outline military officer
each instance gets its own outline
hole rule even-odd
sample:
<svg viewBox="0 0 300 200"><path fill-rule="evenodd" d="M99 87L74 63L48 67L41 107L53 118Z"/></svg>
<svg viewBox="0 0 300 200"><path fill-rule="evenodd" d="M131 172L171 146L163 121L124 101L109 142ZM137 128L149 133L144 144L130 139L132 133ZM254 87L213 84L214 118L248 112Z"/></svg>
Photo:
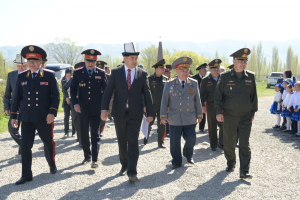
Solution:
<svg viewBox="0 0 300 200"><path fill-rule="evenodd" d="M172 71L171 65L165 65L165 70L164 75L168 77L169 80L171 77L171 69Z"/></svg>
<svg viewBox="0 0 300 200"><path fill-rule="evenodd" d="M195 69L200 72L199 73L191 77L192 78L197 80L199 85L199 88L201 88L201 83L202 79L206 76L208 63L204 63L200 65ZM204 133L206 131L204 131L206 120L206 115L207 114L203 113L203 119L199 125L199 129L200 133Z"/></svg>
<svg viewBox="0 0 300 200"><path fill-rule="evenodd" d="M202 79L201 83L200 94L203 112L207 114L208 126L209 137L210 145L212 151L216 151L217 146L218 147L222 149L223 149L223 129L222 122L218 122L216 119L216 112L214 106L214 100L215 90L220 74L220 63L222 63L223 62L219 59L215 59L208 64L210 69L210 74ZM219 140L218 142L217 125L219 128Z"/></svg>
<svg viewBox="0 0 300 200"><path fill-rule="evenodd" d="M192 59L189 57L181 57L174 61L172 65L172 69L176 69L177 77L168 81L165 85L162 98L160 115L162 124L169 122L170 126L170 149L172 157L172 169L176 169L182 165L181 146L181 138L182 134L186 142L183 151L183 155L187 158L187 162L194 165L193 154L194 146L196 141L196 137L195 128L196 124L201 122L203 116L202 111L202 105L201 105L199 89L197 81L189 77L189 68L192 63ZM169 112L166 111L169 106Z"/></svg>
<svg viewBox="0 0 300 200"><path fill-rule="evenodd" d="M81 164L86 164L92 160L91 168L97 168L98 166L97 160L100 147L100 141L101 141L99 133L101 107L102 95L102 91L104 91L106 87L106 79L104 70L96 67L97 55L102 55L99 51L92 49L88 49L83 52L85 60L85 66L77 68L74 72L70 90L72 102L74 106L75 111L80 113L80 120L81 135L82 145L84 153L84 159ZM91 136L92 150L90 150L89 131L89 125L91 129ZM78 92L78 100L76 97Z"/></svg>
<svg viewBox="0 0 300 200"><path fill-rule="evenodd" d="M234 68L234 64L231 65L226 68L230 69Z"/></svg>
<svg viewBox="0 0 300 200"><path fill-rule="evenodd" d="M32 181L32 170L31 172L32 154L31 149L33 145L36 128L39 132L39 136L44 144L45 157L50 167L50 173L54 175L57 171L55 163L55 143L53 140L53 136L54 118L57 114L57 110L59 105L59 91L58 84L55 78L55 72L41 68L42 63L42 59L46 58L47 56L46 52L38 46L30 45L23 48L20 54L27 59L29 69L19 74L18 78L12 106L12 126L16 128L18 127L18 114L21 113L20 119L22 122L21 128L22 136L22 142L21 146L22 150L22 176L20 180L16 182L16 185L23 184L28 181ZM19 107L21 107L21 111L19 111Z"/></svg>
<svg viewBox="0 0 300 200"><path fill-rule="evenodd" d="M153 120L149 125L148 132L148 139L144 138L145 144L147 143L150 135L152 124L153 126L156 117L157 117L158 135L158 147L161 148L166 148L164 144L165 132L165 126L164 124L160 124L160 108L162 97L164 86L168 79L167 77L163 75L164 71L165 59L161 59L161 60L156 63L156 64L151 67L155 69L155 73L149 76L149 83L152 96L153 100L153 109L154 113Z"/></svg>
<svg viewBox="0 0 300 200"><path fill-rule="evenodd" d="M258 104L256 86L254 73L246 70L248 58L251 49L243 48L230 55L233 59L234 68L221 74L220 78L219 78L215 93L215 107L217 116L216 117L219 122L224 122L224 151L227 162L226 172L230 172L234 170L236 162L235 149L237 133L239 138L240 175L240 178L253 178L249 173L251 155L251 151L249 141L252 123L255 113L258 109Z"/></svg>

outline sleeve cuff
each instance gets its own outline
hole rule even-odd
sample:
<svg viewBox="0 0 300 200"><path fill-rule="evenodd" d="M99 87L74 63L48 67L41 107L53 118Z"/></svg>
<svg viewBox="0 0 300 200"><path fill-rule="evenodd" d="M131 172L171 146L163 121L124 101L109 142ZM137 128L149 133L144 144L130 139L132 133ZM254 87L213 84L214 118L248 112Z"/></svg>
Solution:
<svg viewBox="0 0 300 200"><path fill-rule="evenodd" d="M57 114L57 109L52 107L50 107L48 115L49 114L53 114L56 118Z"/></svg>

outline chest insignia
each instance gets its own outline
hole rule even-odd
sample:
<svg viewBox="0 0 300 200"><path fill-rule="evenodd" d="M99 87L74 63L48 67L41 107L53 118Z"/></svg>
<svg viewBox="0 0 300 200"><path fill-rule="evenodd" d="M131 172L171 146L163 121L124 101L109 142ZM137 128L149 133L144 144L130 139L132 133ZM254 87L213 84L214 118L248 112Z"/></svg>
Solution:
<svg viewBox="0 0 300 200"><path fill-rule="evenodd" d="M48 85L48 82L40 82L40 85Z"/></svg>

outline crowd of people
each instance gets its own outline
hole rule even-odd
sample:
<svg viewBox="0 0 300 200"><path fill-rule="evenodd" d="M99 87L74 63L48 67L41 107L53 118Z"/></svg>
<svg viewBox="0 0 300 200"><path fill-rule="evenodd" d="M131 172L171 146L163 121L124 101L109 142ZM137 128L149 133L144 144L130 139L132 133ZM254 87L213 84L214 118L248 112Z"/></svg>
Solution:
<svg viewBox="0 0 300 200"><path fill-rule="evenodd" d="M121 169L118 175L123 176L127 174L130 182L137 182L137 166L139 155L139 147L138 140L142 123L146 123L149 132L145 133L144 144L147 145L152 126L156 118L158 128L157 142L158 148L166 149L164 142L165 137L170 136L170 152L172 156L172 169L176 169L182 166L181 137L185 140L183 155L189 164L194 164L193 153L196 140L196 126L199 122L199 132L203 134L206 118L208 125L208 133L211 150L215 151L219 148L224 151L227 162L226 172L231 172L235 169L236 161L235 151L237 140L239 140L240 172L240 178L245 179L253 178L249 173L251 154L249 139L253 120L258 107L255 77L253 72L246 70L248 57L251 52L249 48L243 48L230 55L233 59L233 64L229 66L227 71L221 66L222 60L217 58L208 63L203 63L197 69L200 73L190 77L190 67L194 61L189 57L181 57L175 60L172 64L168 65L163 57L162 44L159 45L157 63L151 67L156 71L148 76L142 65L138 65L138 55L132 42L124 44L123 63L111 70L104 61L99 61L100 51L93 49L88 49L82 52L84 56L84 62L79 62L72 68L66 70L62 83L64 118L64 138L69 137L69 119L72 115L72 137L76 136L80 146L83 150L83 165L90 163L92 168L97 168L101 137L104 131L106 119L114 120L116 134L118 142ZM31 167L32 159L32 148L36 130L44 145L45 156L49 165L51 174L55 174L57 170L55 159L56 152L53 138L54 120L57 114L60 99L58 83L54 72L45 68L47 59L47 54L41 47L30 45L23 48L15 61L18 70L10 73L8 77L7 89L4 100L5 112L10 115L9 132L18 145L22 160L22 174L21 179L17 181L16 186L33 180ZM176 70L176 76L171 78L171 69ZM22 122L21 129L21 135L19 131L20 122Z"/></svg>

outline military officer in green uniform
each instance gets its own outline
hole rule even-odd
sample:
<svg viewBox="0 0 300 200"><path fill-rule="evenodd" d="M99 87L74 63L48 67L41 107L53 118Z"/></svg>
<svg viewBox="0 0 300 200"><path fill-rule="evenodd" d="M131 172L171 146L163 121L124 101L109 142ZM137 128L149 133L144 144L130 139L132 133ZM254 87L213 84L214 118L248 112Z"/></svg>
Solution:
<svg viewBox="0 0 300 200"><path fill-rule="evenodd" d="M165 126L164 124L160 124L160 109L163 91L165 83L168 81L168 77L167 77L163 75L165 70L165 59L161 59L161 60L156 63L156 64L151 67L155 69L155 73L149 76L149 83L152 96L153 100L153 105L154 117L152 122L150 122L148 130L148 138L144 138L145 144L146 144L149 138L151 130L151 128L154 123L156 117L157 117L158 135L158 147L161 148L166 148L164 144L164 139L166 135Z"/></svg>
<svg viewBox="0 0 300 200"><path fill-rule="evenodd" d="M256 86L254 73L246 70L248 58L251 49L243 48L232 54L233 60L234 68L221 74L220 78L219 78L215 93L215 107L217 116L216 117L219 122L224 122L224 151L227 162L226 172L231 172L234 170L236 162L235 148L237 133L239 137L239 147L240 169L240 178L253 178L249 173L251 155L251 151L249 141L250 134L255 112L258 110L258 104Z"/></svg>
<svg viewBox="0 0 300 200"><path fill-rule="evenodd" d="M204 113L207 113L208 127L210 146L212 151L216 151L217 146L218 147L222 149L223 149L223 129L222 122L218 122L216 119L216 111L214 107L214 101L215 91L220 74L220 63L222 63L223 62L219 59L215 59L209 63L209 68L211 73L202 79L201 83L200 92L200 96L202 105L202 109ZM219 141L218 138L217 127L219 127Z"/></svg>

